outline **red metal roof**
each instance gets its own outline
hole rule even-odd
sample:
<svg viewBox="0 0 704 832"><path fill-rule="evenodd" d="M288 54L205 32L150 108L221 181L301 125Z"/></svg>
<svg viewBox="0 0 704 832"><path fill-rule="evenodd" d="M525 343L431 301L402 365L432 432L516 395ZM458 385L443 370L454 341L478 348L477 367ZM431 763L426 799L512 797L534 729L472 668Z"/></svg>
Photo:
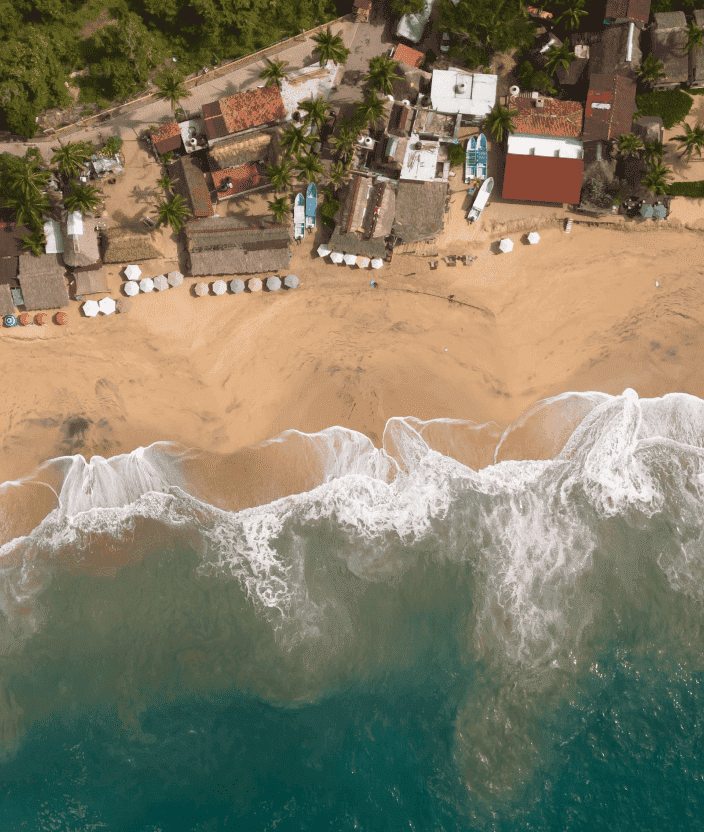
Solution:
<svg viewBox="0 0 704 832"><path fill-rule="evenodd" d="M415 68L419 68L425 57L422 51L412 48L399 42L395 48L393 55L393 59L396 61Z"/></svg>
<svg viewBox="0 0 704 832"><path fill-rule="evenodd" d="M514 125L514 132L532 135L553 136L567 138L576 138L581 135L583 116L583 109L580 102L563 100L542 96L534 98L525 94L509 98L509 108L518 111L513 119Z"/></svg>
<svg viewBox="0 0 704 832"><path fill-rule="evenodd" d="M615 139L631 130L633 117L636 107L636 85L635 80L619 75L594 74L591 78L586 104L584 123L584 137L586 141Z"/></svg>
<svg viewBox="0 0 704 832"><path fill-rule="evenodd" d="M517 200L527 202L536 202L576 204L580 201L584 164L583 159L577 159L532 155L508 154L506 158L502 195L504 199Z"/></svg>
<svg viewBox="0 0 704 832"><path fill-rule="evenodd" d="M635 22L647 23L650 15L651 0L607 0L606 6L605 17L607 19L631 20Z"/></svg>
<svg viewBox="0 0 704 832"><path fill-rule="evenodd" d="M224 200L243 192L251 190L261 184L263 179L257 164L251 163L212 171L213 184L216 191L218 201ZM219 191L220 187L228 178L232 186L225 191Z"/></svg>
<svg viewBox="0 0 704 832"><path fill-rule="evenodd" d="M181 137L180 128L177 122L173 121L162 125L151 133L151 137L154 148L160 153L167 153L181 148Z"/></svg>

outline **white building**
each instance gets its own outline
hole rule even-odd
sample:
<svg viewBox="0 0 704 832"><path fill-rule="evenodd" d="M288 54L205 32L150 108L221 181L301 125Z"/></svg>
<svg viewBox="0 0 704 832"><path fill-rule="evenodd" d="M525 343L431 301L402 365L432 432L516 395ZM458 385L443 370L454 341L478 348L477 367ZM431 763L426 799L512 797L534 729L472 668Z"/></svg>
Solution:
<svg viewBox="0 0 704 832"><path fill-rule="evenodd" d="M432 108L442 113L453 114L459 113L472 119L481 120L490 113L496 103L498 76L480 73L470 73L454 67L447 70L434 70L432 75L431 90L431 98Z"/></svg>
<svg viewBox="0 0 704 832"><path fill-rule="evenodd" d="M449 161L446 157L442 160L440 154L441 146L438 140L421 140L417 134L411 134L408 141L402 164L400 175L400 180L429 181L446 181L449 170Z"/></svg>
<svg viewBox="0 0 704 832"><path fill-rule="evenodd" d="M579 139L519 134L510 134L508 140L507 154L531 156L550 157L568 159L583 159L583 145Z"/></svg>

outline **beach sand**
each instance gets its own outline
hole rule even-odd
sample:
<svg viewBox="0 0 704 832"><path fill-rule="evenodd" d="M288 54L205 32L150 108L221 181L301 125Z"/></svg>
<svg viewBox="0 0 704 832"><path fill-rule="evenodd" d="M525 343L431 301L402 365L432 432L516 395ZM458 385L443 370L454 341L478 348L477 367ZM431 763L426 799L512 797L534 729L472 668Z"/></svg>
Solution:
<svg viewBox="0 0 704 832"><path fill-rule="evenodd" d="M302 278L298 291L194 298L191 278L180 288L135 298L127 315L82 319L73 303L69 327L32 327L1 332L5 372L0 415L3 439L0 476L4 480L29 474L38 462L65 453L110 455L163 439L221 454L244 448L292 427L309 432L337 424L362 431L378 444L387 418L394 416L449 417L507 425L538 399L571 390L597 390L616 393L633 386L642 397L677 391L704 394L704 374L701 358L704 341L704 243L697 232L652 227L648 232L578 226L568 236L556 225L543 228L541 244L529 248L516 232L514 253L500 256L490 251L498 213L472 247L478 258L472 266L429 268L427 257L396 254L391 266L376 274L380 287L370 288L371 272L333 266L311 254L309 245L295 247L291 270ZM451 225L442 244L447 251L455 244Z"/></svg>

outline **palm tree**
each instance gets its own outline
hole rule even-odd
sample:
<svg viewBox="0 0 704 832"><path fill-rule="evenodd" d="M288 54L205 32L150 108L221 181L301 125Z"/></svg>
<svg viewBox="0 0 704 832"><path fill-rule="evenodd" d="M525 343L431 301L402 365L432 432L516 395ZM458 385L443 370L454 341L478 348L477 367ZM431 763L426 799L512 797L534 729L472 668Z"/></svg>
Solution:
<svg viewBox="0 0 704 832"><path fill-rule="evenodd" d="M296 167L299 173L299 177L307 183L316 182L323 172L323 168L318 158L309 153L302 157L298 157Z"/></svg>
<svg viewBox="0 0 704 832"><path fill-rule="evenodd" d="M338 187L348 180L350 173L349 166L341 161L337 161L330 167L329 174L330 183L335 187Z"/></svg>
<svg viewBox="0 0 704 832"><path fill-rule="evenodd" d="M281 83L286 77L285 69L287 62L280 60L274 60L266 59L265 66L260 74L260 78L266 82L264 86L274 86L281 87Z"/></svg>
<svg viewBox="0 0 704 832"><path fill-rule="evenodd" d="M485 120L485 128L489 130L494 140L497 144L501 144L506 137L516 129L513 120L518 113L518 110L512 110L497 103Z"/></svg>
<svg viewBox="0 0 704 832"><path fill-rule="evenodd" d="M643 157L646 163L650 164L654 162L658 162L662 160L664 152L664 146L662 142L657 140L652 140L650 141L645 141L643 149Z"/></svg>
<svg viewBox="0 0 704 832"><path fill-rule="evenodd" d="M704 145L704 127L697 123L693 129L686 121L684 124L684 133L674 137L674 140L678 142L683 157L689 159L694 153L701 158Z"/></svg>
<svg viewBox="0 0 704 832"><path fill-rule="evenodd" d="M672 177L671 169L659 162L650 165L642 181L643 186L656 195L661 195L666 194L669 181Z"/></svg>
<svg viewBox="0 0 704 832"><path fill-rule="evenodd" d="M567 70L575 56L570 50L568 46L564 44L551 46L545 54L545 69L550 75L554 75L559 68Z"/></svg>
<svg viewBox="0 0 704 832"><path fill-rule="evenodd" d="M157 90L155 94L157 98L168 102L175 113L179 106L181 101L189 96L189 92L184 82L184 76L179 72L173 69L168 69L159 74L154 80Z"/></svg>
<svg viewBox="0 0 704 832"><path fill-rule="evenodd" d="M157 206L157 213L160 225L169 225L176 234L183 228L186 221L191 214L190 210L185 200L180 194L176 194L169 199L162 200Z"/></svg>
<svg viewBox="0 0 704 832"><path fill-rule="evenodd" d="M299 103L299 109L303 110L306 114L303 119L303 123L314 127L319 131L328 118L328 105L324 98L319 97L305 100Z"/></svg>
<svg viewBox="0 0 704 832"><path fill-rule="evenodd" d="M378 97L373 91L366 94L362 102L357 106L355 114L361 124L371 127L378 123L384 114L385 110L384 100Z"/></svg>
<svg viewBox="0 0 704 832"><path fill-rule="evenodd" d="M291 155L297 155L303 149L307 148L311 143L311 137L300 127L292 125L285 130L281 138L281 148Z"/></svg>
<svg viewBox="0 0 704 832"><path fill-rule="evenodd" d="M111 135L105 142L102 148L103 153L109 156L113 156L121 150L123 143L123 141L121 137L117 135Z"/></svg>
<svg viewBox="0 0 704 832"><path fill-rule="evenodd" d="M170 192L172 189L174 184L174 180L165 172L157 181L157 185L165 192Z"/></svg>
<svg viewBox="0 0 704 832"><path fill-rule="evenodd" d="M665 76L664 63L652 54L648 54L642 61L638 71L638 79L646 86L652 87L659 80Z"/></svg>
<svg viewBox="0 0 704 832"><path fill-rule="evenodd" d="M330 144L333 149L340 158L349 159L352 155L359 131L353 122L342 122L338 128L337 132L330 140Z"/></svg>
<svg viewBox="0 0 704 832"><path fill-rule="evenodd" d="M688 53L697 47L701 47L704 43L704 30L693 21L688 24L687 31L687 37L686 46L684 51Z"/></svg>
<svg viewBox="0 0 704 832"><path fill-rule="evenodd" d="M564 23L568 30L573 31L579 28L582 17L586 17L588 13L584 7L584 0L566 0L563 9L556 19L555 23Z"/></svg>
<svg viewBox="0 0 704 832"><path fill-rule="evenodd" d="M393 80L397 75L398 63L385 55L380 55L372 58L369 62L369 68L365 79L370 89L378 91L384 94L391 93L393 86Z"/></svg>
<svg viewBox="0 0 704 832"><path fill-rule="evenodd" d="M22 239L22 248L36 256L41 256L44 252L46 241L43 230L39 229L34 229L30 235L28 235Z"/></svg>
<svg viewBox="0 0 704 832"><path fill-rule="evenodd" d="M320 64L324 65L331 61L335 64L344 64L349 56L350 50L345 47L343 39L339 34L333 35L330 25L326 30L315 35L313 39L316 45L314 51L317 52Z"/></svg>
<svg viewBox="0 0 704 832"><path fill-rule="evenodd" d="M267 203L274 219L276 223L284 224L290 213L290 205L288 197L279 197Z"/></svg>
<svg viewBox="0 0 704 832"><path fill-rule="evenodd" d="M83 171L86 164L93 153L93 148L88 142L69 142L65 144L60 144L58 148L53 148L53 154L51 158L51 163L55 165L61 177L66 181L68 181L79 176Z"/></svg>
<svg viewBox="0 0 704 832"><path fill-rule="evenodd" d="M92 185L75 182L71 184L71 188L64 198L64 205L68 211L79 211L84 214L92 213L98 206L101 202L102 195L99 189Z"/></svg>
<svg viewBox="0 0 704 832"><path fill-rule="evenodd" d="M625 133L618 137L617 146L619 155L623 158L634 157L639 155L644 149L644 142L640 137L632 133Z"/></svg>
<svg viewBox="0 0 704 832"><path fill-rule="evenodd" d="M283 161L277 164L272 164L267 167L267 175L276 192L286 191L292 185L292 167L289 161Z"/></svg>

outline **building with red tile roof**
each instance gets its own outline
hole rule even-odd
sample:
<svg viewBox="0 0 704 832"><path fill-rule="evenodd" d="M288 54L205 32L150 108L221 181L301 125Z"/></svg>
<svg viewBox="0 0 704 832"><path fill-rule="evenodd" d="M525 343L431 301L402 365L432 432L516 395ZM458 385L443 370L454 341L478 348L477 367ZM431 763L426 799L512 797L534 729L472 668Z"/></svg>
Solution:
<svg viewBox="0 0 704 832"><path fill-rule="evenodd" d="M254 128L282 121L287 117L280 89L275 84L271 86L247 90L204 105L202 109L206 135L210 141Z"/></svg>
<svg viewBox="0 0 704 832"><path fill-rule="evenodd" d="M173 184L173 190L184 198L194 218L204 218L212 216L214 212L210 195L210 191L203 172L191 156L184 156L169 165L168 172Z"/></svg>
<svg viewBox="0 0 704 832"><path fill-rule="evenodd" d="M645 25L649 21L650 14L651 0L607 0L605 14L605 20L612 21L631 21Z"/></svg>
<svg viewBox="0 0 704 832"><path fill-rule="evenodd" d="M419 50L410 47L405 44L399 43L395 48L393 54L393 59L398 62L414 68L419 68L425 57L423 52Z"/></svg>
<svg viewBox="0 0 704 832"><path fill-rule="evenodd" d="M212 171L211 174L218 201L222 201L242 193L255 189L265 181L258 165L253 163L249 163L238 166Z"/></svg>
<svg viewBox="0 0 704 832"><path fill-rule="evenodd" d="M506 160L502 197L509 200L565 204L578 204L580 199L584 168L584 161L580 158L566 158L555 156L539 156L519 154L508 154Z"/></svg>
<svg viewBox="0 0 704 832"><path fill-rule="evenodd" d="M608 141L617 139L621 135L631 131L633 118L636 108L636 82L631 78L621 75L595 74L591 76L585 109L583 135L584 141Z"/></svg>
<svg viewBox="0 0 704 832"><path fill-rule="evenodd" d="M151 139L153 147L159 154L163 154L175 151L180 149L182 144L181 134L179 125L175 120L162 125L157 129L151 132Z"/></svg>
<svg viewBox="0 0 704 832"><path fill-rule="evenodd" d="M515 133L532 135L561 137L566 138L577 138L582 134L583 110L581 102L561 100L545 96L534 97L527 95L511 96L509 100L509 108L516 111L513 121Z"/></svg>

